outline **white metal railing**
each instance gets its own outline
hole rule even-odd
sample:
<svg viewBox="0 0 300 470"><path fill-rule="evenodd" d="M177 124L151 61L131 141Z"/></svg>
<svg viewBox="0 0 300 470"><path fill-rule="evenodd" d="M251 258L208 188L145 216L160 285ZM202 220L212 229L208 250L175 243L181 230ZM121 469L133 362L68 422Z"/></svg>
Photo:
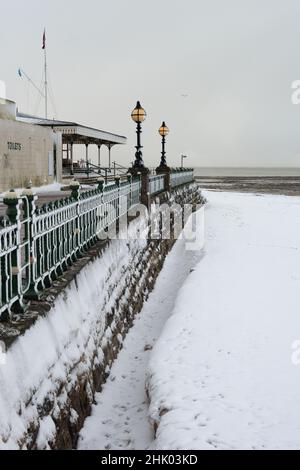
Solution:
<svg viewBox="0 0 300 470"><path fill-rule="evenodd" d="M170 177L170 183L171 187L175 187L184 184L188 183L193 181L194 177L194 174L193 169L189 169L183 170L180 170L182 169L171 172Z"/></svg>
<svg viewBox="0 0 300 470"><path fill-rule="evenodd" d="M28 202L27 198L19 198L13 190L4 198L4 202L8 205L7 218L2 220L0 224L0 281L1 286L0 291L0 318L7 318L7 313L13 310L17 313L21 313L25 311L25 307L23 303L23 296L29 287L30 257L30 219L28 215ZM24 210L21 218L21 206Z"/></svg>
<svg viewBox="0 0 300 470"><path fill-rule="evenodd" d="M0 263L1 271L0 276L1 280L0 301L0 315L18 300L19 296L18 286L14 281L14 275L13 258L16 254L17 248L17 223L12 225L7 225L0 229Z"/></svg>
<svg viewBox="0 0 300 470"><path fill-rule="evenodd" d="M165 179L164 175L156 175L154 176L150 176L149 179L149 191L150 195L151 195L164 191Z"/></svg>
<svg viewBox="0 0 300 470"><path fill-rule="evenodd" d="M103 181L99 181L98 188L81 193L79 183L71 185L72 196L37 207L36 203L37 197L29 190L24 191L23 195L20 199L13 190L2 199L7 206L7 218L0 222L0 279L1 283L0 298L0 320L6 318L13 312L24 312L26 308L22 298L39 299L44 289L48 287L98 240L103 232L107 231L117 220L128 212L129 208L141 202L142 183L140 177L132 179L129 175L128 180L123 182L118 179L112 184L104 185ZM193 178L193 169L181 169L170 172L170 186L174 187L191 182ZM165 175L146 175L149 180L149 191L152 196L165 190Z"/></svg>
<svg viewBox="0 0 300 470"><path fill-rule="evenodd" d="M130 207L140 202L141 183L140 178L121 183L118 181L114 184L81 193L79 185L73 186L71 197L48 203L39 208L35 207L37 198L30 190L20 200L13 191L3 200L8 206L7 214L11 216L0 224L0 279L1 283L0 298L0 319L5 318L14 311L24 311L23 297L31 299L39 299L43 290L51 285L54 280L71 266L74 261L83 255L85 251L97 241L101 233L106 230L122 216L126 214Z"/></svg>
<svg viewBox="0 0 300 470"><path fill-rule="evenodd" d="M133 180L131 187L131 205L135 205L140 203L141 186L141 182L140 178Z"/></svg>

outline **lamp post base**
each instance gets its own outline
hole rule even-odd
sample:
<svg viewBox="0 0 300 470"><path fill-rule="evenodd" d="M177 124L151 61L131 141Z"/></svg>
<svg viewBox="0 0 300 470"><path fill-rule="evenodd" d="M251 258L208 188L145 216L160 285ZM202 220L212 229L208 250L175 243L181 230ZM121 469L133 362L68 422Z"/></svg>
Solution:
<svg viewBox="0 0 300 470"><path fill-rule="evenodd" d="M143 166L136 166L134 165L133 167L129 168L127 173L129 173L133 176L137 176L139 174L143 175L145 174L149 174L150 170L147 167Z"/></svg>
<svg viewBox="0 0 300 470"><path fill-rule="evenodd" d="M134 177L140 176L141 180L141 203L148 207L149 208L150 201L149 192L149 174L150 170L148 168L144 167L136 166L134 166L128 170L128 174L129 173Z"/></svg>
<svg viewBox="0 0 300 470"><path fill-rule="evenodd" d="M169 192L171 188L170 187L170 178L171 168L166 165L161 165L156 168L156 173L157 175L161 175L164 174L165 176L165 191L167 191Z"/></svg>

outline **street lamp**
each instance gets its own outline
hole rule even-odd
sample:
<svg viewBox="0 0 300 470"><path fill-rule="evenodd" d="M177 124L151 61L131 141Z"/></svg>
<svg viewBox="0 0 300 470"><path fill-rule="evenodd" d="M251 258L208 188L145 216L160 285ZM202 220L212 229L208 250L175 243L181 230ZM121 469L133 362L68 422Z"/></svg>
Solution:
<svg viewBox="0 0 300 470"><path fill-rule="evenodd" d="M138 100L135 109L132 111L131 116L132 120L136 123L137 123L137 128L136 132L137 136L137 141L135 157L134 167L138 167L139 168L144 167L144 161L143 163L142 153L141 148L142 150L141 141L141 123L145 120L146 116L146 112L145 111L142 107L139 101Z"/></svg>
<svg viewBox="0 0 300 470"><path fill-rule="evenodd" d="M188 157L186 156L188 155L181 155L181 168L183 168L183 159Z"/></svg>
<svg viewBox="0 0 300 470"><path fill-rule="evenodd" d="M166 159L165 154L166 156L165 147L165 138L168 134L169 133L169 129L166 125L164 121L163 121L161 126L158 131L161 136L162 136L162 145L161 160L160 165L161 167L166 166Z"/></svg>

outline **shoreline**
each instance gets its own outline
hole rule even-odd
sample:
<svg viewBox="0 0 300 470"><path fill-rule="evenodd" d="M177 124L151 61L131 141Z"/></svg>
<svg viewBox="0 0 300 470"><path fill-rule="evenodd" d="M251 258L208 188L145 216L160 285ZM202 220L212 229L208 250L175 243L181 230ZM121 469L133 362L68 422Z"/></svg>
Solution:
<svg viewBox="0 0 300 470"><path fill-rule="evenodd" d="M291 196L300 196L300 177L295 176L295 177L288 176L284 177L274 176L275 177L270 176L266 177L262 176L255 177L247 176L230 177L196 176L195 180L203 190L210 190L234 192L269 194Z"/></svg>

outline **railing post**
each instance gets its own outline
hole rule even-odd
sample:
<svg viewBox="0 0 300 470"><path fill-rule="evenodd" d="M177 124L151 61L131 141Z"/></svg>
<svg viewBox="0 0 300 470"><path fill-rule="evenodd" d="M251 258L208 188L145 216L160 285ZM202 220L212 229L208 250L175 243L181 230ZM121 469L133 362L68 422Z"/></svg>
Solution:
<svg viewBox="0 0 300 470"><path fill-rule="evenodd" d="M138 172L136 174L137 179L138 177L139 185L139 203L142 204L142 183L141 174L142 173Z"/></svg>
<svg viewBox="0 0 300 470"><path fill-rule="evenodd" d="M104 179L103 177L99 177L97 180L97 182L98 190L102 192L103 191L104 183Z"/></svg>
<svg viewBox="0 0 300 470"><path fill-rule="evenodd" d="M128 209L132 206L132 176L131 174L127 174L127 179L128 183L130 186L129 200Z"/></svg>
<svg viewBox="0 0 300 470"><path fill-rule="evenodd" d="M170 192L171 186L170 178L171 168L166 165L162 165L156 168L156 174L159 175L164 175L164 190L168 192Z"/></svg>
<svg viewBox="0 0 300 470"><path fill-rule="evenodd" d="M75 181L73 181L70 185L71 193L71 197L75 200L77 204L76 209L77 215L76 220L75 237L76 243L75 256L73 260L74 262L78 258L82 257L83 256L81 243L81 236L80 217L79 208L80 190L80 186L79 182Z"/></svg>
<svg viewBox="0 0 300 470"><path fill-rule="evenodd" d="M98 241L99 239L99 234L101 231L102 222L104 217L103 210L104 202L103 198L104 184L105 181L103 177L99 177L97 180L97 190L99 194L100 196L101 194L101 203L97 210L97 229L96 236L95 240Z"/></svg>
<svg viewBox="0 0 300 470"><path fill-rule="evenodd" d="M142 171L141 174L141 201L149 210L150 206L150 202L149 185L149 172Z"/></svg>
<svg viewBox="0 0 300 470"><path fill-rule="evenodd" d="M118 195L117 199L116 216L116 231L120 230L119 229L119 225L120 207L121 202L120 199L120 176L115 176L115 183L117 187Z"/></svg>
<svg viewBox="0 0 300 470"><path fill-rule="evenodd" d="M21 229L20 214L19 199L17 194L13 189L4 195L3 202L7 207L6 214L9 220L11 225L16 225L15 236L15 249L11 253L11 265L8 271L12 278L12 298L16 296L19 298L12 306L11 310L16 313L25 313L28 307L23 303L22 286L22 274L21 270L22 266L20 247Z"/></svg>
<svg viewBox="0 0 300 470"><path fill-rule="evenodd" d="M150 202L149 185L149 177L150 171L147 167L141 166L134 166L127 171L133 175L131 176L136 176L140 174L141 180L141 203L145 205L149 210L150 206Z"/></svg>
<svg viewBox="0 0 300 470"><path fill-rule="evenodd" d="M72 181L70 185L71 193L71 197L76 200L78 201L79 199L80 187L80 183L76 181Z"/></svg>
<svg viewBox="0 0 300 470"><path fill-rule="evenodd" d="M25 298L36 300L40 300L41 296L35 281L35 271L37 260L38 253L35 252L34 239L34 218L35 214L36 206L37 195L33 193L32 188L26 188L21 195L27 198L28 204L25 204L24 213L24 217L28 220L28 224L25 225L25 236L28 240L29 258L30 265L29 270L30 278L29 283L29 287L27 291L24 295Z"/></svg>
<svg viewBox="0 0 300 470"><path fill-rule="evenodd" d="M11 225L16 224L18 223L19 219L19 206L18 208L19 201L17 193L12 189L7 193L5 195L3 199L4 204L7 205L6 214L9 220Z"/></svg>

